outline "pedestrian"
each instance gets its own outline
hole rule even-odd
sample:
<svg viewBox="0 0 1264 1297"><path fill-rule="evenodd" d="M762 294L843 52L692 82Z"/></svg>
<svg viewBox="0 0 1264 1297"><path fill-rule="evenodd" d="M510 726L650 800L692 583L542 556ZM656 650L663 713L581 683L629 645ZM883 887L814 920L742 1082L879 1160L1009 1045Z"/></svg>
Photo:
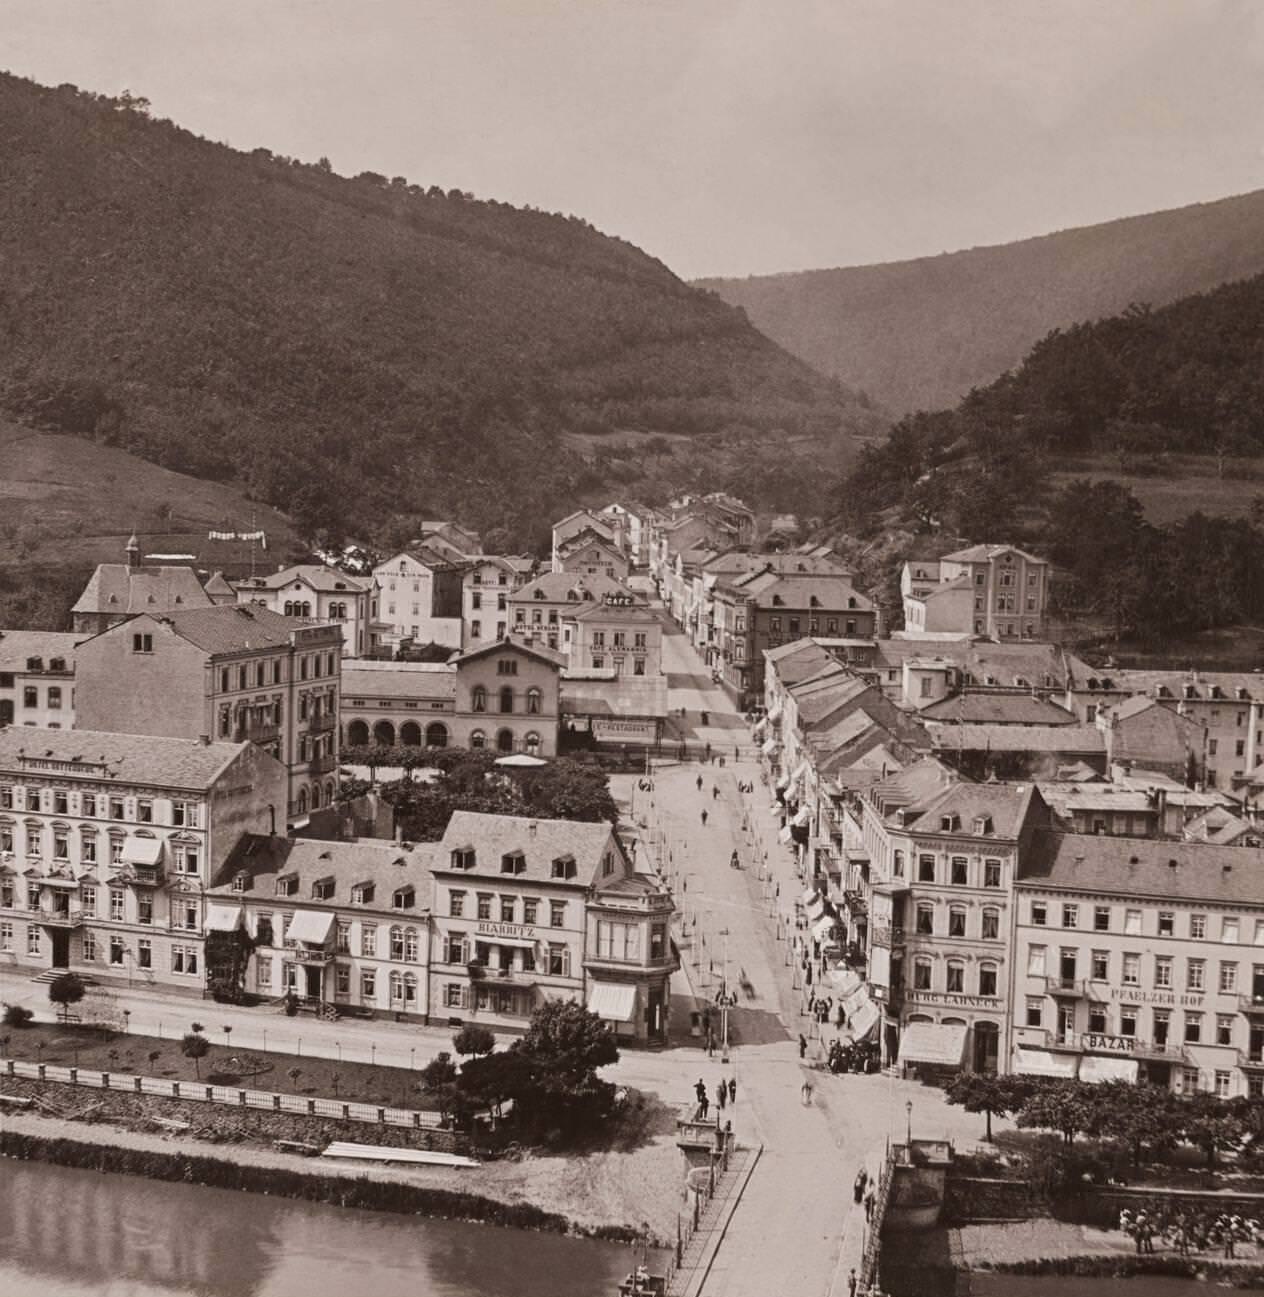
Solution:
<svg viewBox="0 0 1264 1297"><path fill-rule="evenodd" d="M725 757L722 753L719 757L719 766L724 769L725 766Z"/></svg>
<svg viewBox="0 0 1264 1297"><path fill-rule="evenodd" d="M709 1058L713 1056L714 1048L714 1034L708 1027L706 1038L706 1050Z"/></svg>
<svg viewBox="0 0 1264 1297"><path fill-rule="evenodd" d="M858 1281L857 1273L854 1268L849 1271L848 1280L848 1297L856 1297Z"/></svg>
<svg viewBox="0 0 1264 1297"><path fill-rule="evenodd" d="M805 1078L801 1087L801 1101L804 1106L810 1106L812 1101L812 1086L809 1080Z"/></svg>
<svg viewBox="0 0 1264 1297"><path fill-rule="evenodd" d="M697 1103L701 1106L707 1097L705 1084L700 1077L694 1086Z"/></svg>
<svg viewBox="0 0 1264 1297"><path fill-rule="evenodd" d="M727 1100L727 1088L723 1080L718 1084L716 1091L716 1101L718 1110L722 1112L725 1109Z"/></svg>
<svg viewBox="0 0 1264 1297"><path fill-rule="evenodd" d="M736 848L732 851L730 863L731 868L739 868L739 854Z"/></svg>
<svg viewBox="0 0 1264 1297"><path fill-rule="evenodd" d="M815 1012L815 995L812 991L809 995L807 1005L809 1015L813 1015Z"/></svg>
<svg viewBox="0 0 1264 1297"><path fill-rule="evenodd" d="M860 1204L863 1200L868 1178L866 1170L862 1167L855 1179L853 1188L855 1204Z"/></svg>
<svg viewBox="0 0 1264 1297"><path fill-rule="evenodd" d="M737 1087L736 1076L729 1079L727 1088L730 1104L735 1104Z"/></svg>
<svg viewBox="0 0 1264 1297"><path fill-rule="evenodd" d="M703 1121L707 1119L709 1110L709 1100L704 1090L704 1092L699 1105L700 1117Z"/></svg>
<svg viewBox="0 0 1264 1297"><path fill-rule="evenodd" d="M865 1218L867 1223L872 1223L872 1219L876 1203L876 1198L872 1188L865 1194L864 1203Z"/></svg>
<svg viewBox="0 0 1264 1297"><path fill-rule="evenodd" d="M808 1043L804 1035L800 1032L799 1039L799 1055L801 1060L805 1058L807 1050Z"/></svg>
<svg viewBox="0 0 1264 1297"><path fill-rule="evenodd" d="M697 777L696 782L697 790L701 792L703 785L703 778L700 773Z"/></svg>
<svg viewBox="0 0 1264 1297"><path fill-rule="evenodd" d="M714 800L718 799L719 794L718 785L713 784L712 791L712 796Z"/></svg>
<svg viewBox="0 0 1264 1297"><path fill-rule="evenodd" d="M703 807L700 818L702 826L705 827L708 820L708 811Z"/></svg>

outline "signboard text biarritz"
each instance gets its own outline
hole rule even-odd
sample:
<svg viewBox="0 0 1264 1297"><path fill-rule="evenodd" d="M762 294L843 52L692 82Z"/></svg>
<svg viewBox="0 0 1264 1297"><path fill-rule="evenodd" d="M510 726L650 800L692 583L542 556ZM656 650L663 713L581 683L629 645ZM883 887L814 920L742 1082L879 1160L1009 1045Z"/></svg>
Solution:
<svg viewBox="0 0 1264 1297"><path fill-rule="evenodd" d="M535 940L534 927L505 923L482 921L477 924L477 935L493 937L511 937L524 940Z"/></svg>

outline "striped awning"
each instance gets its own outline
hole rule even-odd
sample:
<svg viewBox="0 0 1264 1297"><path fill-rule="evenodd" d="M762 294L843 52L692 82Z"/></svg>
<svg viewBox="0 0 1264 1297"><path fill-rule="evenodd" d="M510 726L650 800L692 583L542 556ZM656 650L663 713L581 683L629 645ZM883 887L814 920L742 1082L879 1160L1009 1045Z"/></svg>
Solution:
<svg viewBox="0 0 1264 1297"><path fill-rule="evenodd" d="M963 1024L907 1023L901 1035L898 1057L900 1063L923 1063L959 1067L963 1061L967 1029Z"/></svg>
<svg viewBox="0 0 1264 1297"><path fill-rule="evenodd" d="M590 990L587 1008L590 1012L607 1021L626 1022L631 1020L635 1011L636 988L632 985L595 981Z"/></svg>

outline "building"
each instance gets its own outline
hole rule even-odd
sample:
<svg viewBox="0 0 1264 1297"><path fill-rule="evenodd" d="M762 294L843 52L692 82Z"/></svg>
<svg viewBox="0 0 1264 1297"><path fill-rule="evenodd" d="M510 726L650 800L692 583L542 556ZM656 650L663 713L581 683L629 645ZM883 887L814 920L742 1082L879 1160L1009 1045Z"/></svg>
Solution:
<svg viewBox="0 0 1264 1297"><path fill-rule="evenodd" d="M542 757L556 756L559 724L559 685L564 656L547 648L510 638L463 654L455 660L456 678L452 725L453 746L475 749L491 748L502 754L521 753Z"/></svg>
<svg viewBox="0 0 1264 1297"><path fill-rule="evenodd" d="M162 615L141 614L83 641L76 651L76 726L84 729L196 739L207 735L219 741L249 740L267 749L289 772L289 787L281 817L298 817L331 801L335 797L343 632L338 624L313 624L263 608L237 605L210 607Z"/></svg>
<svg viewBox="0 0 1264 1297"><path fill-rule="evenodd" d="M205 592L192 566L183 564L143 564L138 538L133 534L126 543L126 563L99 564L72 609L72 629L81 635L98 633L136 614L174 612L211 606L212 600Z"/></svg>
<svg viewBox="0 0 1264 1297"><path fill-rule="evenodd" d="M17 630L0 630L0 727L12 725L70 729L74 724L74 687L75 649L83 635L69 633Z"/></svg>
<svg viewBox="0 0 1264 1297"><path fill-rule="evenodd" d="M549 572L540 574L509 595L510 633L516 638L540 644L569 656L574 632L574 616L586 605L602 602L609 598L636 598L626 585L604 575L578 576L564 572Z"/></svg>
<svg viewBox="0 0 1264 1297"><path fill-rule="evenodd" d="M618 523L622 526L623 542L621 547L628 556L634 568L644 568L648 565L649 547L649 531L651 520L656 516L655 511L636 501L613 501L598 512L597 517L611 525Z"/></svg>
<svg viewBox="0 0 1264 1297"><path fill-rule="evenodd" d="M901 591L904 603L905 633L911 635L946 632L981 635L996 639L1038 639L1044 636L1049 582L1049 563L1011 545L981 544L957 551L935 560L908 560L901 571Z"/></svg>
<svg viewBox="0 0 1264 1297"><path fill-rule="evenodd" d="M621 552L625 552L626 521L621 513L579 509L559 520L552 526L550 571L562 571L561 556L563 550L571 548L576 538L586 533L591 534Z"/></svg>
<svg viewBox="0 0 1264 1297"><path fill-rule="evenodd" d="M397 554L373 568L375 592L371 609L371 629L382 647L393 649L409 644L437 644L458 650L462 647L463 575L468 559L457 555L452 545L424 544Z"/></svg>
<svg viewBox="0 0 1264 1297"><path fill-rule="evenodd" d="M242 968L242 990L267 998L293 994L304 1008L328 1016L347 1011L422 1021L427 1019L433 884L430 867L435 844L409 845L378 841L330 842L253 834L244 836L218 873L207 898L214 923L222 930L248 936L248 957Z"/></svg>
<svg viewBox="0 0 1264 1297"><path fill-rule="evenodd" d="M518 557L479 555L470 560L462 575L462 648L469 649L504 638L509 628L509 597L528 581L535 565L533 560Z"/></svg>
<svg viewBox="0 0 1264 1297"><path fill-rule="evenodd" d="M555 571L590 577L600 575L622 582L631 574L631 561L615 541L608 540L594 527L589 526L559 544L554 564Z"/></svg>
<svg viewBox="0 0 1264 1297"><path fill-rule="evenodd" d="M1208 742L1205 728L1199 721L1152 698L1138 696L1098 711L1096 724L1106 737L1109 761L1127 766L1138 765L1167 775L1191 786L1201 783L1205 776Z"/></svg>
<svg viewBox="0 0 1264 1297"><path fill-rule="evenodd" d="M441 748L449 745L452 734L452 719L455 708L457 669L453 664L371 661L344 662L342 672L341 722L344 743L355 747L367 745Z"/></svg>
<svg viewBox="0 0 1264 1297"><path fill-rule="evenodd" d="M458 811L452 816L433 863L435 934L431 973L432 1015L447 1015L453 1025L470 1020L495 1028L525 1027L534 1009L549 1000L577 1000L606 1020L618 1036L637 1041L664 1041L668 1027L670 975L679 964L670 938L671 898L649 878L636 874L621 841L608 823L541 820Z"/></svg>
<svg viewBox="0 0 1264 1297"><path fill-rule="evenodd" d="M1099 1080L1142 1080L1178 1091L1264 1097L1264 903L1258 848L1041 832L1024 853L1016 884L1010 1063L1015 1072Z"/></svg>
<svg viewBox="0 0 1264 1297"><path fill-rule="evenodd" d="M236 602L264 607L282 615L340 624L343 631L345 656L362 657L377 648L376 633L369 630L373 583L370 578L354 576L340 570L317 564L302 564L280 569L270 575L247 578L236 585Z"/></svg>
<svg viewBox="0 0 1264 1297"><path fill-rule="evenodd" d="M98 979L202 991L206 985L207 886L243 833L268 833L284 825L287 772L274 758L254 744L70 730L13 728L0 731L0 961L30 970L71 969Z"/></svg>

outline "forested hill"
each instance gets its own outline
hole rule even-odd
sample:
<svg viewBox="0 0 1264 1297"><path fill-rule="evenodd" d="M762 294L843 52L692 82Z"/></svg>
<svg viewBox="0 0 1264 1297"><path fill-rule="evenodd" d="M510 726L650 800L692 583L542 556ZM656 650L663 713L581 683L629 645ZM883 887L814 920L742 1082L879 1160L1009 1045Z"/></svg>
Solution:
<svg viewBox="0 0 1264 1297"><path fill-rule="evenodd" d="M796 355L898 412L945 407L1017 365L1032 345L1052 329L1117 313L1136 301L1156 306L1264 271L1264 190L1237 197L1052 234L1019 242L894 263L740 279L702 280L699 285L746 309L753 323Z"/></svg>
<svg viewBox="0 0 1264 1297"><path fill-rule="evenodd" d="M504 543L525 544L586 491L610 489L602 456L582 455L583 435L630 431L687 436L687 447L705 438L721 466L726 448L772 445L794 438L842 439L877 422L852 396L767 340L736 310L684 284L657 260L578 221L367 173L351 179L261 150L243 154L152 118L143 99L109 99L0 74L0 408L34 425L101 439L180 471L243 483L256 497L290 511L308 535L323 526L362 533L400 509L425 517L452 513ZM636 466L616 463L624 490Z"/></svg>

